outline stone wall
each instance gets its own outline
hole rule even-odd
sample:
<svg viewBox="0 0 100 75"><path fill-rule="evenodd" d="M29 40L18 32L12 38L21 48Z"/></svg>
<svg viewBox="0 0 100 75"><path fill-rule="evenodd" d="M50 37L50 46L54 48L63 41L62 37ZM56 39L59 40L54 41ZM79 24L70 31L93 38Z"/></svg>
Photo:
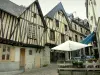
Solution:
<svg viewBox="0 0 100 75"><path fill-rule="evenodd" d="M44 59L44 64L50 64L50 52L51 48L50 50L49 46L45 46L45 50L43 55Z"/></svg>
<svg viewBox="0 0 100 75"><path fill-rule="evenodd" d="M3 71L1 72L5 71L9 71L18 70L19 68L19 62L0 62L0 71Z"/></svg>
<svg viewBox="0 0 100 75"><path fill-rule="evenodd" d="M35 68L39 68L43 66L44 65L43 54L43 49L41 49L40 53L38 49L38 52L37 49L33 48L26 48L25 53L25 68L26 70ZM32 55L29 55L29 50L32 50Z"/></svg>

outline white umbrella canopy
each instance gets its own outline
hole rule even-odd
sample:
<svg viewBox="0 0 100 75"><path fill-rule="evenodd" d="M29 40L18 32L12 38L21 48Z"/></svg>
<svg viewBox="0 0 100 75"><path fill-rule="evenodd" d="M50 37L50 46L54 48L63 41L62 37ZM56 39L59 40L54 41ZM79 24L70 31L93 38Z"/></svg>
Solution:
<svg viewBox="0 0 100 75"><path fill-rule="evenodd" d="M55 47L54 47L50 49L54 50L67 51L73 51L78 50L82 48L88 47L90 45L83 44L78 42L70 41L71 40L67 41Z"/></svg>

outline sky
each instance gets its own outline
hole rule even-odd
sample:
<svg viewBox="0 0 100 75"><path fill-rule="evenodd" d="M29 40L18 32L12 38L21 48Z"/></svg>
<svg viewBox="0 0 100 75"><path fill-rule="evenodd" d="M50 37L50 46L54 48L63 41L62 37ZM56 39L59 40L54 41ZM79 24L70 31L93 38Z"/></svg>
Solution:
<svg viewBox="0 0 100 75"><path fill-rule="evenodd" d="M70 14L71 13L72 13L76 16L74 17L80 17L82 19L86 19L86 11L85 4L85 0L38 0L42 10L43 14L44 15L45 15L52 9L60 2L62 3L66 12ZM19 5L23 5L27 7L28 6L33 2L36 0L9 0Z"/></svg>

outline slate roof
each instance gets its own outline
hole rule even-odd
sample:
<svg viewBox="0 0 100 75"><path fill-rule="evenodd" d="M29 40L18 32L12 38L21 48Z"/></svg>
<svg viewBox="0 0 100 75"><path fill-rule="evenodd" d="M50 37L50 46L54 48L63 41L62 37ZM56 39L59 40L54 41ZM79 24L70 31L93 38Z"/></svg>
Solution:
<svg viewBox="0 0 100 75"><path fill-rule="evenodd" d="M9 0L0 0L0 9L9 13L13 15L18 17L26 8L18 5L14 3Z"/></svg>
<svg viewBox="0 0 100 75"><path fill-rule="evenodd" d="M55 6L52 10L45 15L45 17L49 17L49 18L53 19L56 12L61 11L62 11L67 19L68 19L68 16L66 15L68 15L65 11L61 2Z"/></svg>
<svg viewBox="0 0 100 75"><path fill-rule="evenodd" d="M87 20L85 20L87 19L83 20L78 17L71 19L72 21L85 28L89 30L89 24Z"/></svg>
<svg viewBox="0 0 100 75"><path fill-rule="evenodd" d="M0 9L8 13L9 13L14 16L18 17L22 14L34 3L36 3L36 4L38 8L39 14L40 14L45 30L47 28L46 23L44 19L42 11L40 6L38 0L36 0L31 4L27 7L20 6L14 3L9 0L0 0Z"/></svg>

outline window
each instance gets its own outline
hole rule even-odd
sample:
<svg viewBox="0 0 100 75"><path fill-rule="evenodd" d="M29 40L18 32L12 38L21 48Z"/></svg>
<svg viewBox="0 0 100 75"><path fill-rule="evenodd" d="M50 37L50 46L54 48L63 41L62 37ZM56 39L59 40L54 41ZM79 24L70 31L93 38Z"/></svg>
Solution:
<svg viewBox="0 0 100 75"><path fill-rule="evenodd" d="M69 36L69 40L72 40L71 36L70 38Z"/></svg>
<svg viewBox="0 0 100 75"><path fill-rule="evenodd" d="M29 22L28 31L28 38L31 39L36 39L36 25L34 25L30 23Z"/></svg>
<svg viewBox="0 0 100 75"><path fill-rule="evenodd" d="M59 27L59 22L60 21L56 20L56 26Z"/></svg>
<svg viewBox="0 0 100 75"><path fill-rule="evenodd" d="M61 34L61 43L65 42L64 35L65 34Z"/></svg>
<svg viewBox="0 0 100 75"><path fill-rule="evenodd" d="M1 12L0 10L0 12L0 19L2 15Z"/></svg>
<svg viewBox="0 0 100 75"><path fill-rule="evenodd" d="M34 13L34 17L35 19L37 15L35 14L37 13Z"/></svg>
<svg viewBox="0 0 100 75"><path fill-rule="evenodd" d="M6 46L3 46L2 55L2 60L10 60L10 47Z"/></svg>
<svg viewBox="0 0 100 75"><path fill-rule="evenodd" d="M29 55L32 55L32 50L29 50Z"/></svg>
<svg viewBox="0 0 100 75"><path fill-rule="evenodd" d="M77 27L75 23L75 28L77 31Z"/></svg>
<svg viewBox="0 0 100 75"><path fill-rule="evenodd" d="M78 42L78 39L76 34L75 37L75 41Z"/></svg>
<svg viewBox="0 0 100 75"><path fill-rule="evenodd" d="M65 25L65 31L67 31L67 25Z"/></svg>
<svg viewBox="0 0 100 75"><path fill-rule="evenodd" d="M82 33L82 29L81 27L81 31Z"/></svg>
<svg viewBox="0 0 100 75"><path fill-rule="evenodd" d="M89 33L89 31L87 31L86 30L85 35L88 35Z"/></svg>
<svg viewBox="0 0 100 75"><path fill-rule="evenodd" d="M82 40L82 37L80 37L80 40Z"/></svg>
<svg viewBox="0 0 100 75"><path fill-rule="evenodd" d="M55 32L52 30L50 30L50 40L55 41Z"/></svg>

